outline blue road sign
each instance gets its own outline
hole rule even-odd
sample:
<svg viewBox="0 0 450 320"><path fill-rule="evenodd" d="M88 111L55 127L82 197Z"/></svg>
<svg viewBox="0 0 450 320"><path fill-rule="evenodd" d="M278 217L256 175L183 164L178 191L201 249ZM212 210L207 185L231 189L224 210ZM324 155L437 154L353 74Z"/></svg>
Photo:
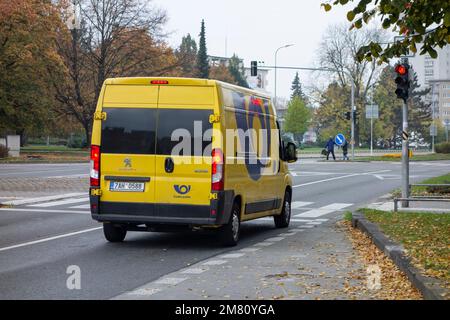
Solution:
<svg viewBox="0 0 450 320"><path fill-rule="evenodd" d="M341 146L345 143L346 140L343 134L339 133L340 134L336 135L335 140L336 145Z"/></svg>

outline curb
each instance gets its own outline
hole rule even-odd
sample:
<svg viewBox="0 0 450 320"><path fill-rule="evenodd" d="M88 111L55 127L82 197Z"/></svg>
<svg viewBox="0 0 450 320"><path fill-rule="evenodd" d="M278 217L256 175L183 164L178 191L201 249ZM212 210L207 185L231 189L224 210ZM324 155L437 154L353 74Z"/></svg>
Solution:
<svg viewBox="0 0 450 320"><path fill-rule="evenodd" d="M443 295L447 291L440 286L440 280L424 276L417 268L412 265L410 258L406 256L403 246L391 240L384 234L380 230L377 225L367 220L362 214L354 213L352 219L352 226L360 230L368 235L376 246L395 263L398 268L405 273L410 281L420 292L426 300L445 300Z"/></svg>

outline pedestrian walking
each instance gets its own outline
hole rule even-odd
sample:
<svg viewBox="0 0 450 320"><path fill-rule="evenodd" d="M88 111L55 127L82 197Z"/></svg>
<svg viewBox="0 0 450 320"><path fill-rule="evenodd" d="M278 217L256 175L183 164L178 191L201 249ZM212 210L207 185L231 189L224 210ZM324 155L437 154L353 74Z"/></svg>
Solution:
<svg viewBox="0 0 450 320"><path fill-rule="evenodd" d="M334 151L334 147L335 143L332 136L331 138L331 135L328 141L325 146L325 148L327 152L326 156L326 160L330 160L329 159L330 152L332 154L333 158L333 160L337 160L336 159Z"/></svg>
<svg viewBox="0 0 450 320"><path fill-rule="evenodd" d="M344 143L342 146L343 156L343 160L349 160L348 153L348 143L346 139Z"/></svg>

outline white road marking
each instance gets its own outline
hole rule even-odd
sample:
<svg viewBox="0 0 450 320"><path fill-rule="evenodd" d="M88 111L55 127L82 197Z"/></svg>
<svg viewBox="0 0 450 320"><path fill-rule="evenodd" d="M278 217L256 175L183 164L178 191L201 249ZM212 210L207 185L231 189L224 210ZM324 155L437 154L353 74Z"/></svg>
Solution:
<svg viewBox="0 0 450 320"><path fill-rule="evenodd" d="M285 237L271 237L273 238L269 238L264 241L271 242L275 242L280 241L285 239Z"/></svg>
<svg viewBox="0 0 450 320"><path fill-rule="evenodd" d="M165 277L167 278L162 278L158 280L155 281L155 284L172 285L176 285L188 279L189 278L183 278Z"/></svg>
<svg viewBox="0 0 450 320"><path fill-rule="evenodd" d="M77 206L70 207L70 208L77 209L90 209L90 203L86 203L88 204L85 204Z"/></svg>
<svg viewBox="0 0 450 320"><path fill-rule="evenodd" d="M226 263L229 261L223 260L212 260L208 261L202 264L205 265L210 266L221 265Z"/></svg>
<svg viewBox="0 0 450 320"><path fill-rule="evenodd" d="M311 185L326 182L341 179L347 178L364 175L371 175L379 173L388 172L393 171L391 170L382 170L378 171L363 173L356 173L342 176L336 177L320 180L310 182L297 185L294 185L293 188L294 188Z"/></svg>
<svg viewBox="0 0 450 320"><path fill-rule="evenodd" d="M314 228L314 225L303 225L305 226L300 226L300 228L307 229Z"/></svg>
<svg viewBox="0 0 450 320"><path fill-rule="evenodd" d="M232 253L228 254L225 254L218 257L224 259L229 259L229 258L233 259L235 258L239 258L245 255L244 253Z"/></svg>
<svg viewBox="0 0 450 320"><path fill-rule="evenodd" d="M291 209L296 209L302 207L308 206L309 205L314 203L312 202L295 201L294 200L291 204Z"/></svg>
<svg viewBox="0 0 450 320"><path fill-rule="evenodd" d="M204 272L210 270L206 268L190 268L188 269L187 269L181 272L183 274L200 274Z"/></svg>
<svg viewBox="0 0 450 320"><path fill-rule="evenodd" d="M90 211L64 210L44 209L40 209L20 208L0 208L0 211L4 211L21 212L34 212L53 213L69 213L86 214L90 214Z"/></svg>
<svg viewBox="0 0 450 320"><path fill-rule="evenodd" d="M315 219L315 221L325 222L329 220L330 219Z"/></svg>
<svg viewBox="0 0 450 320"><path fill-rule="evenodd" d="M156 288L140 288L142 289L137 289L126 293L126 295L136 295L145 296L152 295L158 293L162 291L162 289Z"/></svg>
<svg viewBox="0 0 450 320"><path fill-rule="evenodd" d="M255 246L264 246L266 247L274 244L274 242L261 242L254 245Z"/></svg>
<svg viewBox="0 0 450 320"><path fill-rule="evenodd" d="M9 250L22 247L50 241L63 238L81 234L102 229L102 227L98 227L94 228L91 228L78 231L64 234L33 241L23 243L6 247L0 248L0 252Z"/></svg>
<svg viewBox="0 0 450 320"><path fill-rule="evenodd" d="M317 209L313 209L300 214L295 215L295 217L299 217L304 218L306 217L311 218L316 218L333 212L350 206L354 204L344 203L334 203Z"/></svg>
<svg viewBox="0 0 450 320"><path fill-rule="evenodd" d="M89 177L89 176L88 172L87 174L77 174L67 175L53 176L49 176L46 178L65 178L78 177L80 178Z"/></svg>
<svg viewBox="0 0 450 320"><path fill-rule="evenodd" d="M29 205L29 207L49 207L62 205L75 203L84 202L88 201L90 199L87 197L83 197L85 198L74 198L58 201L51 202L47 202L39 204Z"/></svg>
<svg viewBox="0 0 450 320"><path fill-rule="evenodd" d="M84 195L88 194L86 193L88 192L85 192L81 193L72 193L47 196L35 198L30 198L3 202L0 204L7 205L17 205L28 204L32 203L48 201L55 200L72 197Z"/></svg>
<svg viewBox="0 0 450 320"><path fill-rule="evenodd" d="M239 251L246 252L254 252L259 250L262 248L242 248L244 249L240 249Z"/></svg>
<svg viewBox="0 0 450 320"><path fill-rule="evenodd" d="M318 225L322 224L322 222L316 221L312 221L305 223L308 225Z"/></svg>

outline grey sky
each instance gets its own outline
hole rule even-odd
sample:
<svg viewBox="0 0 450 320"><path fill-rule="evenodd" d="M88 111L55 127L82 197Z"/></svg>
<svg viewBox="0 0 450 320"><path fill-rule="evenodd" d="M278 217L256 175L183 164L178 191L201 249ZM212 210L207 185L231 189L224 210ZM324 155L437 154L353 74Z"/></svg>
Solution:
<svg viewBox="0 0 450 320"><path fill-rule="evenodd" d="M169 22L166 27L168 31L172 31L168 41L174 47L179 45L182 36L189 33L198 40L201 19L205 19L206 26L208 54L225 56L225 38L227 38L227 56L237 53L244 61L248 67L251 60L263 61L268 65L274 65L274 53L277 48L285 44L292 43L296 46L280 50L278 54L278 65L301 66L310 66L314 63L317 50L322 35L328 25L346 21L347 8L334 8L331 12L325 13L321 6L322 0L219 0L153 0L153 4L167 11L169 18ZM278 70L278 95L288 97L290 93L290 86L296 71ZM302 82L307 85L310 80L310 72L300 72ZM273 94L274 75L271 71L269 78L269 88Z"/></svg>

